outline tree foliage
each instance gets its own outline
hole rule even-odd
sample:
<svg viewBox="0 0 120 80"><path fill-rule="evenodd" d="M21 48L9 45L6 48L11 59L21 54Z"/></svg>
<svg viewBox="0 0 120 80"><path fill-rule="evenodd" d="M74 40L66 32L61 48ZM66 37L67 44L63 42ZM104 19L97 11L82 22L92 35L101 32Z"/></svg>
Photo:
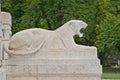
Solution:
<svg viewBox="0 0 120 80"><path fill-rule="evenodd" d="M118 13L117 14L116 6L112 3L110 2L113 0L109 1L111 0L101 0L99 1L99 5L98 10L99 8L98 16L96 17L98 21L97 22L98 26L97 24L96 32L97 30L96 34L97 32L97 38L95 42L95 44L98 48L98 50L103 59L103 62L105 62L104 60L108 59L107 58L116 54L119 54L120 56L119 51L120 53L120 47L119 49L120 45L120 17ZM108 64L103 64L106 65Z"/></svg>

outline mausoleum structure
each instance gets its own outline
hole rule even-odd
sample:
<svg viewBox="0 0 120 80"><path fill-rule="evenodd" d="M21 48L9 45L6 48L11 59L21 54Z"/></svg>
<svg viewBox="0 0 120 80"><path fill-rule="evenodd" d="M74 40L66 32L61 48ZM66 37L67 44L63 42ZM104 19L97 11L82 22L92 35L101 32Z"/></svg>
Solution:
<svg viewBox="0 0 120 80"><path fill-rule="evenodd" d="M80 33L80 29L82 28L86 28L87 24L84 22L80 20L72 20L67 22L62 26L57 29L52 31L39 28L37 28L27 29L19 32L14 35L9 39L9 37L11 33L11 19L7 20L4 21L8 22L4 24L6 29L4 37L6 38L4 39L9 41L4 41L3 47L2 50L1 54L3 52L1 60L2 60L2 68L6 69L6 72L7 80L101 80L102 68L101 64L100 66L100 61L97 56L97 48L95 47L86 46L82 45L79 45L75 43L73 37L74 35L78 35L82 38L82 34ZM4 54L7 53L8 58L4 58L3 54Z"/></svg>

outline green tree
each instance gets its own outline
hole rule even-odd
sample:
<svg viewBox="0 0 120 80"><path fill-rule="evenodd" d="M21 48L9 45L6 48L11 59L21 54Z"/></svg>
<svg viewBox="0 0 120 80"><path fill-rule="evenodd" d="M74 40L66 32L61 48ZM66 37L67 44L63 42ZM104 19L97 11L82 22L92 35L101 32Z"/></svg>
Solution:
<svg viewBox="0 0 120 80"><path fill-rule="evenodd" d="M96 29L97 33L97 39L95 43L95 44L97 47L100 54L99 55L101 56L103 65L107 65L107 61L106 63L108 57L113 56L111 55L119 54L120 38L119 34L120 35L119 31L120 33L120 18L117 14L116 16L116 10L115 6L112 5L110 1L111 0L100 0L99 3L99 11L97 15L98 15L97 18L98 21L97 22L98 24Z"/></svg>
<svg viewBox="0 0 120 80"><path fill-rule="evenodd" d="M12 27L12 32L15 33L21 30L19 26L20 20L19 19L24 13L24 9L23 8L24 4L22 4L26 1L22 0L2 0L2 11L10 12L12 16L12 24L13 22Z"/></svg>

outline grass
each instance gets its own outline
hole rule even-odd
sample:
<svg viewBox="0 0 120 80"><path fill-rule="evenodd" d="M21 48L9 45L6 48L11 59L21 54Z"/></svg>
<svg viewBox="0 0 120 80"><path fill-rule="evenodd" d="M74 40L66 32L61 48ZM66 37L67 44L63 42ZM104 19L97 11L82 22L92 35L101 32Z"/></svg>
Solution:
<svg viewBox="0 0 120 80"><path fill-rule="evenodd" d="M103 70L102 79L120 79L120 68L108 67L104 67Z"/></svg>
<svg viewBox="0 0 120 80"><path fill-rule="evenodd" d="M103 73L102 75L102 79L120 79L120 73Z"/></svg>

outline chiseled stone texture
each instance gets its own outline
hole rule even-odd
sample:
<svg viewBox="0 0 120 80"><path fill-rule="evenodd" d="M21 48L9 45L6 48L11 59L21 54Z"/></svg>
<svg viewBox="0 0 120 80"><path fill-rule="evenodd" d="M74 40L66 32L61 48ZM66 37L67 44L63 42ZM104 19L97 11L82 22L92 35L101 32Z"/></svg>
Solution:
<svg viewBox="0 0 120 80"><path fill-rule="evenodd" d="M11 15L11 14L7 12L0 12L0 37L1 35L3 39L8 40L9 40L11 35L12 35L11 28L11 24L12 26L11 22L12 24ZM3 31L2 32L2 30L3 30Z"/></svg>
<svg viewBox="0 0 120 80"><path fill-rule="evenodd" d="M6 80L6 70L1 68L0 69L0 80Z"/></svg>
<svg viewBox="0 0 120 80"><path fill-rule="evenodd" d="M58 59L53 57L53 58L51 57L47 59L48 58L42 59L37 59L33 58L33 59L26 57L28 58L18 59L20 58L16 59L17 58L13 59L5 60L3 62L4 68L8 69L7 70L7 79L10 80L23 80L27 79L34 80L101 80L100 78L102 71L102 66L100 66L100 61L96 58L90 59L92 58L86 59L88 58L83 59L83 58L76 59L72 58L67 59L63 58ZM45 56L51 54L49 53L45 54L44 58ZM76 53L71 54L74 56L75 54Z"/></svg>
<svg viewBox="0 0 120 80"><path fill-rule="evenodd" d="M4 46L5 51L8 53L8 60L3 60L2 63L4 68L7 69L7 80L101 80L102 68L102 67L98 58L97 57L97 51L96 47L85 46L81 45L77 45L74 41L73 36L76 35L82 36L81 32L80 34L80 29L83 28L84 28L88 25L84 22L79 20L71 20L66 23L61 27L54 31L45 30L41 29L30 29L19 32L12 37L9 44Z"/></svg>
<svg viewBox="0 0 120 80"><path fill-rule="evenodd" d="M1 66L1 62L3 59L3 54L2 49L3 51L3 44L1 40L0 42L0 64Z"/></svg>
<svg viewBox="0 0 120 80"><path fill-rule="evenodd" d="M64 25L53 31L54 30L48 30L37 28L28 29L21 31L17 33L11 37L10 42L8 45L6 43L4 46L5 51L10 54L13 55L19 55L17 56L28 55L38 53L38 54L42 52L40 51L53 50L51 51L64 50L74 48L81 49L81 50L87 47L82 45L77 45L74 41L73 36L75 35L79 35L81 38L82 34L81 35L80 31L82 28L86 28L87 24L84 22L80 20L72 20L67 22ZM88 46L87 50L89 48Z"/></svg>
<svg viewBox="0 0 120 80"><path fill-rule="evenodd" d="M11 18L11 14L7 12L1 12L0 10L0 60L7 59L8 55L3 51L3 46L4 42L9 42L9 40L12 34L11 30L12 22ZM3 53L4 53L4 54L3 55Z"/></svg>

